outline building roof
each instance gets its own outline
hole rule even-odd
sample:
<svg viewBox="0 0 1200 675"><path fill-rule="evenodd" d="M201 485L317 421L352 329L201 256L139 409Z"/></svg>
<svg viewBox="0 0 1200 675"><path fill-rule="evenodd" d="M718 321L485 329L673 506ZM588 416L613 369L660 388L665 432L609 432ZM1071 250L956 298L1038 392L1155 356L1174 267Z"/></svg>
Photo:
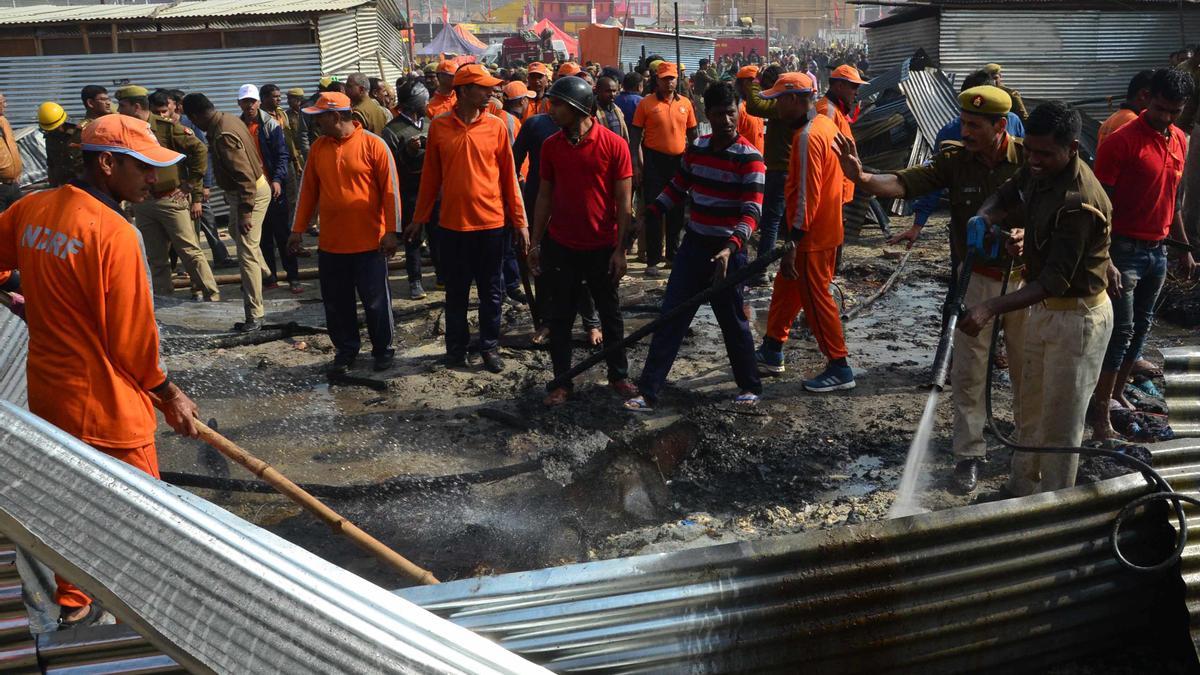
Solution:
<svg viewBox="0 0 1200 675"><path fill-rule="evenodd" d="M865 24L861 27L870 28L880 27L928 16L926 12L944 8L975 8L1014 7L1062 10L1077 9L1108 9L1116 11L1126 11L1143 10L1148 6L1154 6L1158 9L1169 9L1180 5L1179 0L921 0L912 0L901 2L894 0L849 0L847 4L896 7L901 8L892 15ZM1200 5L1200 0L1182 0L1183 4L1195 6Z"/></svg>
<svg viewBox="0 0 1200 675"><path fill-rule="evenodd" d="M247 0L183 0L179 2L129 5L41 5L14 7L0 7L0 25L18 25L95 22L160 21L178 19L322 13L341 11L368 4L374 0L258 0L251 2Z"/></svg>

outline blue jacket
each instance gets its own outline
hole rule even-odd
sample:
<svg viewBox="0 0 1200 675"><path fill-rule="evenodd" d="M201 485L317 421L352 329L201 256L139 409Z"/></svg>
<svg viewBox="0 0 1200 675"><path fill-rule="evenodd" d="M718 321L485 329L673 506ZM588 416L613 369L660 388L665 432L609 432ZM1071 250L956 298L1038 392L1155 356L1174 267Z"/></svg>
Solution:
<svg viewBox="0 0 1200 675"><path fill-rule="evenodd" d="M260 109L258 113L259 120L258 139L262 154L266 174L269 182L277 182L284 186L287 180L290 155L283 129L271 115Z"/></svg>
<svg viewBox="0 0 1200 675"><path fill-rule="evenodd" d="M928 219L937 208L941 198L945 194L945 190L931 192L913 199L914 225L924 226ZM946 124L938 133L933 146L933 153L938 153L944 141L962 141L962 125L961 118L955 117L952 121ZM1016 138L1023 138L1025 134L1024 126L1019 116L1011 112L1007 116L1007 133Z"/></svg>

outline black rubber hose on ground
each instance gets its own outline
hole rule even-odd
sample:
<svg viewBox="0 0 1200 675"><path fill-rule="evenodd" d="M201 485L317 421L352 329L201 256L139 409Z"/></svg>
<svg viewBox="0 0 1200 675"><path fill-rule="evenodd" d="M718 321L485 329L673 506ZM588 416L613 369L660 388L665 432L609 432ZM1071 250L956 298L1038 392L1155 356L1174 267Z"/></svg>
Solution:
<svg viewBox="0 0 1200 675"><path fill-rule="evenodd" d="M1173 569L1181 559L1187 544L1188 526L1183 507L1184 503L1200 506L1200 499L1175 491L1165 479L1151 465L1120 451L1088 447L1036 447L1023 445L1009 438L999 429L993 413L992 400L992 387L994 368L1000 325L1000 317L996 317L993 321L985 384L985 401L987 424L991 432L1001 443L1015 451L1048 454L1079 454L1109 458L1141 473L1154 490L1133 500L1121 508L1114 519L1109 538L1115 560L1128 570L1146 573L1155 573ZM1153 565L1145 566L1133 563L1122 553L1119 543L1119 534L1124 521L1143 505L1160 500L1173 504L1178 527L1175 549L1166 559ZM1006 294L1009 279L1012 273L1012 261L1003 279L1000 295Z"/></svg>

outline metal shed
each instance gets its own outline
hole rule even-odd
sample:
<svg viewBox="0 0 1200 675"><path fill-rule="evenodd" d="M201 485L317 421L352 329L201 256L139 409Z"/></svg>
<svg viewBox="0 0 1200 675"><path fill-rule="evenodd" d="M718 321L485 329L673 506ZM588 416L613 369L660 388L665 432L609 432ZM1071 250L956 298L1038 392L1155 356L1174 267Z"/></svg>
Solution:
<svg viewBox="0 0 1200 675"><path fill-rule="evenodd" d="M1003 65L1005 82L1031 101L1063 99L1100 119L1123 98L1129 79L1139 70L1166 66L1169 54L1183 46L1185 37L1200 34L1200 3L1157 0L1133 0L1129 2L1047 2L1035 0L937 0L913 5L879 21L864 24L873 64L887 70L921 47L941 69L960 78L992 61ZM865 0L857 4L875 4L874 0Z"/></svg>
<svg viewBox="0 0 1200 675"><path fill-rule="evenodd" d="M241 83L274 83L284 88L300 86L312 90L321 75L345 75L357 70L392 81L406 68L396 9L390 0L270 0L248 3L237 0L187 0L169 4L0 7L0 90L8 99L7 115L15 128L32 123L38 104L49 99L59 101L75 119L83 115L78 91L89 83L112 88L128 81L149 87L169 87L206 93L220 109L236 110L236 92Z"/></svg>

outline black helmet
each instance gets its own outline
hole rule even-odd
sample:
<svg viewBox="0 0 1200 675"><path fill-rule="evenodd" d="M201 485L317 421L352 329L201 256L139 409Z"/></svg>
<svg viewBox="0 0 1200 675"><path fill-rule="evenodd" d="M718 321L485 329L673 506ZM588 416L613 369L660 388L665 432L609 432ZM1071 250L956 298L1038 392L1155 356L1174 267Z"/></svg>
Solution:
<svg viewBox="0 0 1200 675"><path fill-rule="evenodd" d="M428 90L419 79L407 79L396 89L396 101L399 108L406 111L424 111L430 97Z"/></svg>
<svg viewBox="0 0 1200 675"><path fill-rule="evenodd" d="M565 76L556 80L546 94L548 98L560 100L570 105L586 115L592 115L595 102L595 95L591 86L582 78L575 76Z"/></svg>

